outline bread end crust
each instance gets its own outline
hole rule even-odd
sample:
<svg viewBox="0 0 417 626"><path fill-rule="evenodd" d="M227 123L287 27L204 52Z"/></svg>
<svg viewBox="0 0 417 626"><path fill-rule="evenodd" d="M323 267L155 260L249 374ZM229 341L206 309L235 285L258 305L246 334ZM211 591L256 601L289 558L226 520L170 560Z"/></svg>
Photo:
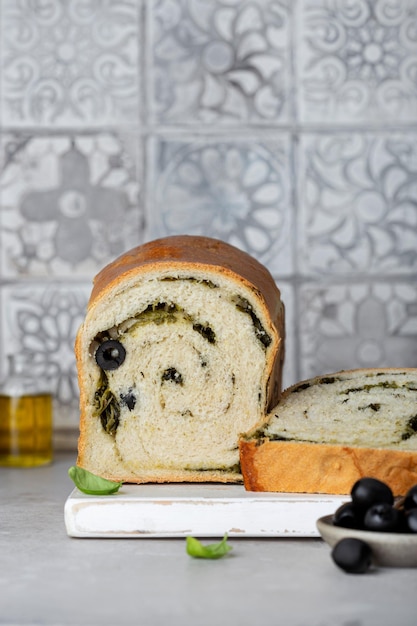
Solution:
<svg viewBox="0 0 417 626"><path fill-rule="evenodd" d="M409 488L417 483L417 452L387 449L361 448L328 444L315 444L258 439L249 441L241 440L239 444L241 467L245 489L251 491L294 493L318 493L338 495L350 494L353 484L359 479L365 476L370 476L386 482L391 488L395 496L405 495Z"/></svg>

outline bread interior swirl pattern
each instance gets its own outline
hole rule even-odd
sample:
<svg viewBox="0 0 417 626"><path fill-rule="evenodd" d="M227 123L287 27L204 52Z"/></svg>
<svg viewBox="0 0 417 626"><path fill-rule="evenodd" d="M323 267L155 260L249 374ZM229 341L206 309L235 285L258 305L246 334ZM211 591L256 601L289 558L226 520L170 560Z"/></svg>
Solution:
<svg viewBox="0 0 417 626"><path fill-rule="evenodd" d="M119 398L120 418L114 433L114 446L121 460L136 470L151 469L156 465L170 469L229 469L238 463L236 441L236 433L245 431L245 425L257 415L264 401L261 385L265 346L255 335L255 329L251 317L236 305L233 291L226 298L224 289L184 279L169 282L158 281L158 298L154 305L147 305L145 312L134 317L128 330L113 333L126 349L126 359L120 367L105 374L108 386L115 399ZM215 427L219 420L227 421L229 412L233 417L228 433ZM132 409L122 400L126 397L131 397ZM241 357L241 344L245 345L245 362ZM188 450L187 460L184 464L184 450ZM132 447L132 440L141 445ZM203 447L205 451L203 462L201 452Z"/></svg>
<svg viewBox="0 0 417 626"><path fill-rule="evenodd" d="M290 394L286 394L268 419L262 433L271 440L284 440L318 443L341 444L355 446L394 448L408 450L417 450L417 370L392 370L343 372L317 378L293 386Z"/></svg>

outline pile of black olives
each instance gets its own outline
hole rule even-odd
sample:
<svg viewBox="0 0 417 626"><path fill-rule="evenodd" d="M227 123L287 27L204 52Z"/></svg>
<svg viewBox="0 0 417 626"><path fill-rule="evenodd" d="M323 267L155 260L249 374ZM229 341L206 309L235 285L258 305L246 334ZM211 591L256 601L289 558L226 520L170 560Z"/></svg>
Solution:
<svg viewBox="0 0 417 626"><path fill-rule="evenodd" d="M338 508L333 517L333 525L353 529L378 532L403 533L417 533L417 484L410 488L405 497L395 502L392 491L388 485L381 481L370 477L366 477L357 481L353 486L351 492L351 500ZM350 573L362 573L368 570L372 562L372 552L370 546L363 540L351 537L340 540L333 548L332 557L335 563L342 569Z"/></svg>

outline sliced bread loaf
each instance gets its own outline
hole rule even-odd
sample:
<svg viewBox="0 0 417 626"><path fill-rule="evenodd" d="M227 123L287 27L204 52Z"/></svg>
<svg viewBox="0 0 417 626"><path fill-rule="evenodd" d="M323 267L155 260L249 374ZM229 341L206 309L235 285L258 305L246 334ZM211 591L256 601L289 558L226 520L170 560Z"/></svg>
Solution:
<svg viewBox="0 0 417 626"><path fill-rule="evenodd" d="M284 354L284 309L275 282L266 268L249 255L223 242L203 237L177 236L153 241L128 252L102 270L95 280L85 319L77 334L76 355L80 393L80 428L78 465L106 478L130 482L212 481L241 482L238 445L239 434L253 427L279 400L282 364Z"/></svg>
<svg viewBox="0 0 417 626"><path fill-rule="evenodd" d="M240 441L241 468L246 489L256 491L294 492L348 494L356 480L364 476L372 476L387 482L398 496L417 483L417 369L359 369L330 374L301 382L284 391L278 404L267 417L263 425L247 433Z"/></svg>

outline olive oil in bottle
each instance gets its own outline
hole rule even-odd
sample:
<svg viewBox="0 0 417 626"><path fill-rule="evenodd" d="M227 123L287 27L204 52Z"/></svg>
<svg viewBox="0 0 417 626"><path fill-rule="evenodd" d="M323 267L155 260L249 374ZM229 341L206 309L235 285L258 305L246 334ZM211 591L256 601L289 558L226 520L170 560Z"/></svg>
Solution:
<svg viewBox="0 0 417 626"><path fill-rule="evenodd" d="M36 378L29 358L24 355L17 357L9 357L9 375L0 390L0 466L28 467L50 463L52 459L52 396L42 389L42 381Z"/></svg>

